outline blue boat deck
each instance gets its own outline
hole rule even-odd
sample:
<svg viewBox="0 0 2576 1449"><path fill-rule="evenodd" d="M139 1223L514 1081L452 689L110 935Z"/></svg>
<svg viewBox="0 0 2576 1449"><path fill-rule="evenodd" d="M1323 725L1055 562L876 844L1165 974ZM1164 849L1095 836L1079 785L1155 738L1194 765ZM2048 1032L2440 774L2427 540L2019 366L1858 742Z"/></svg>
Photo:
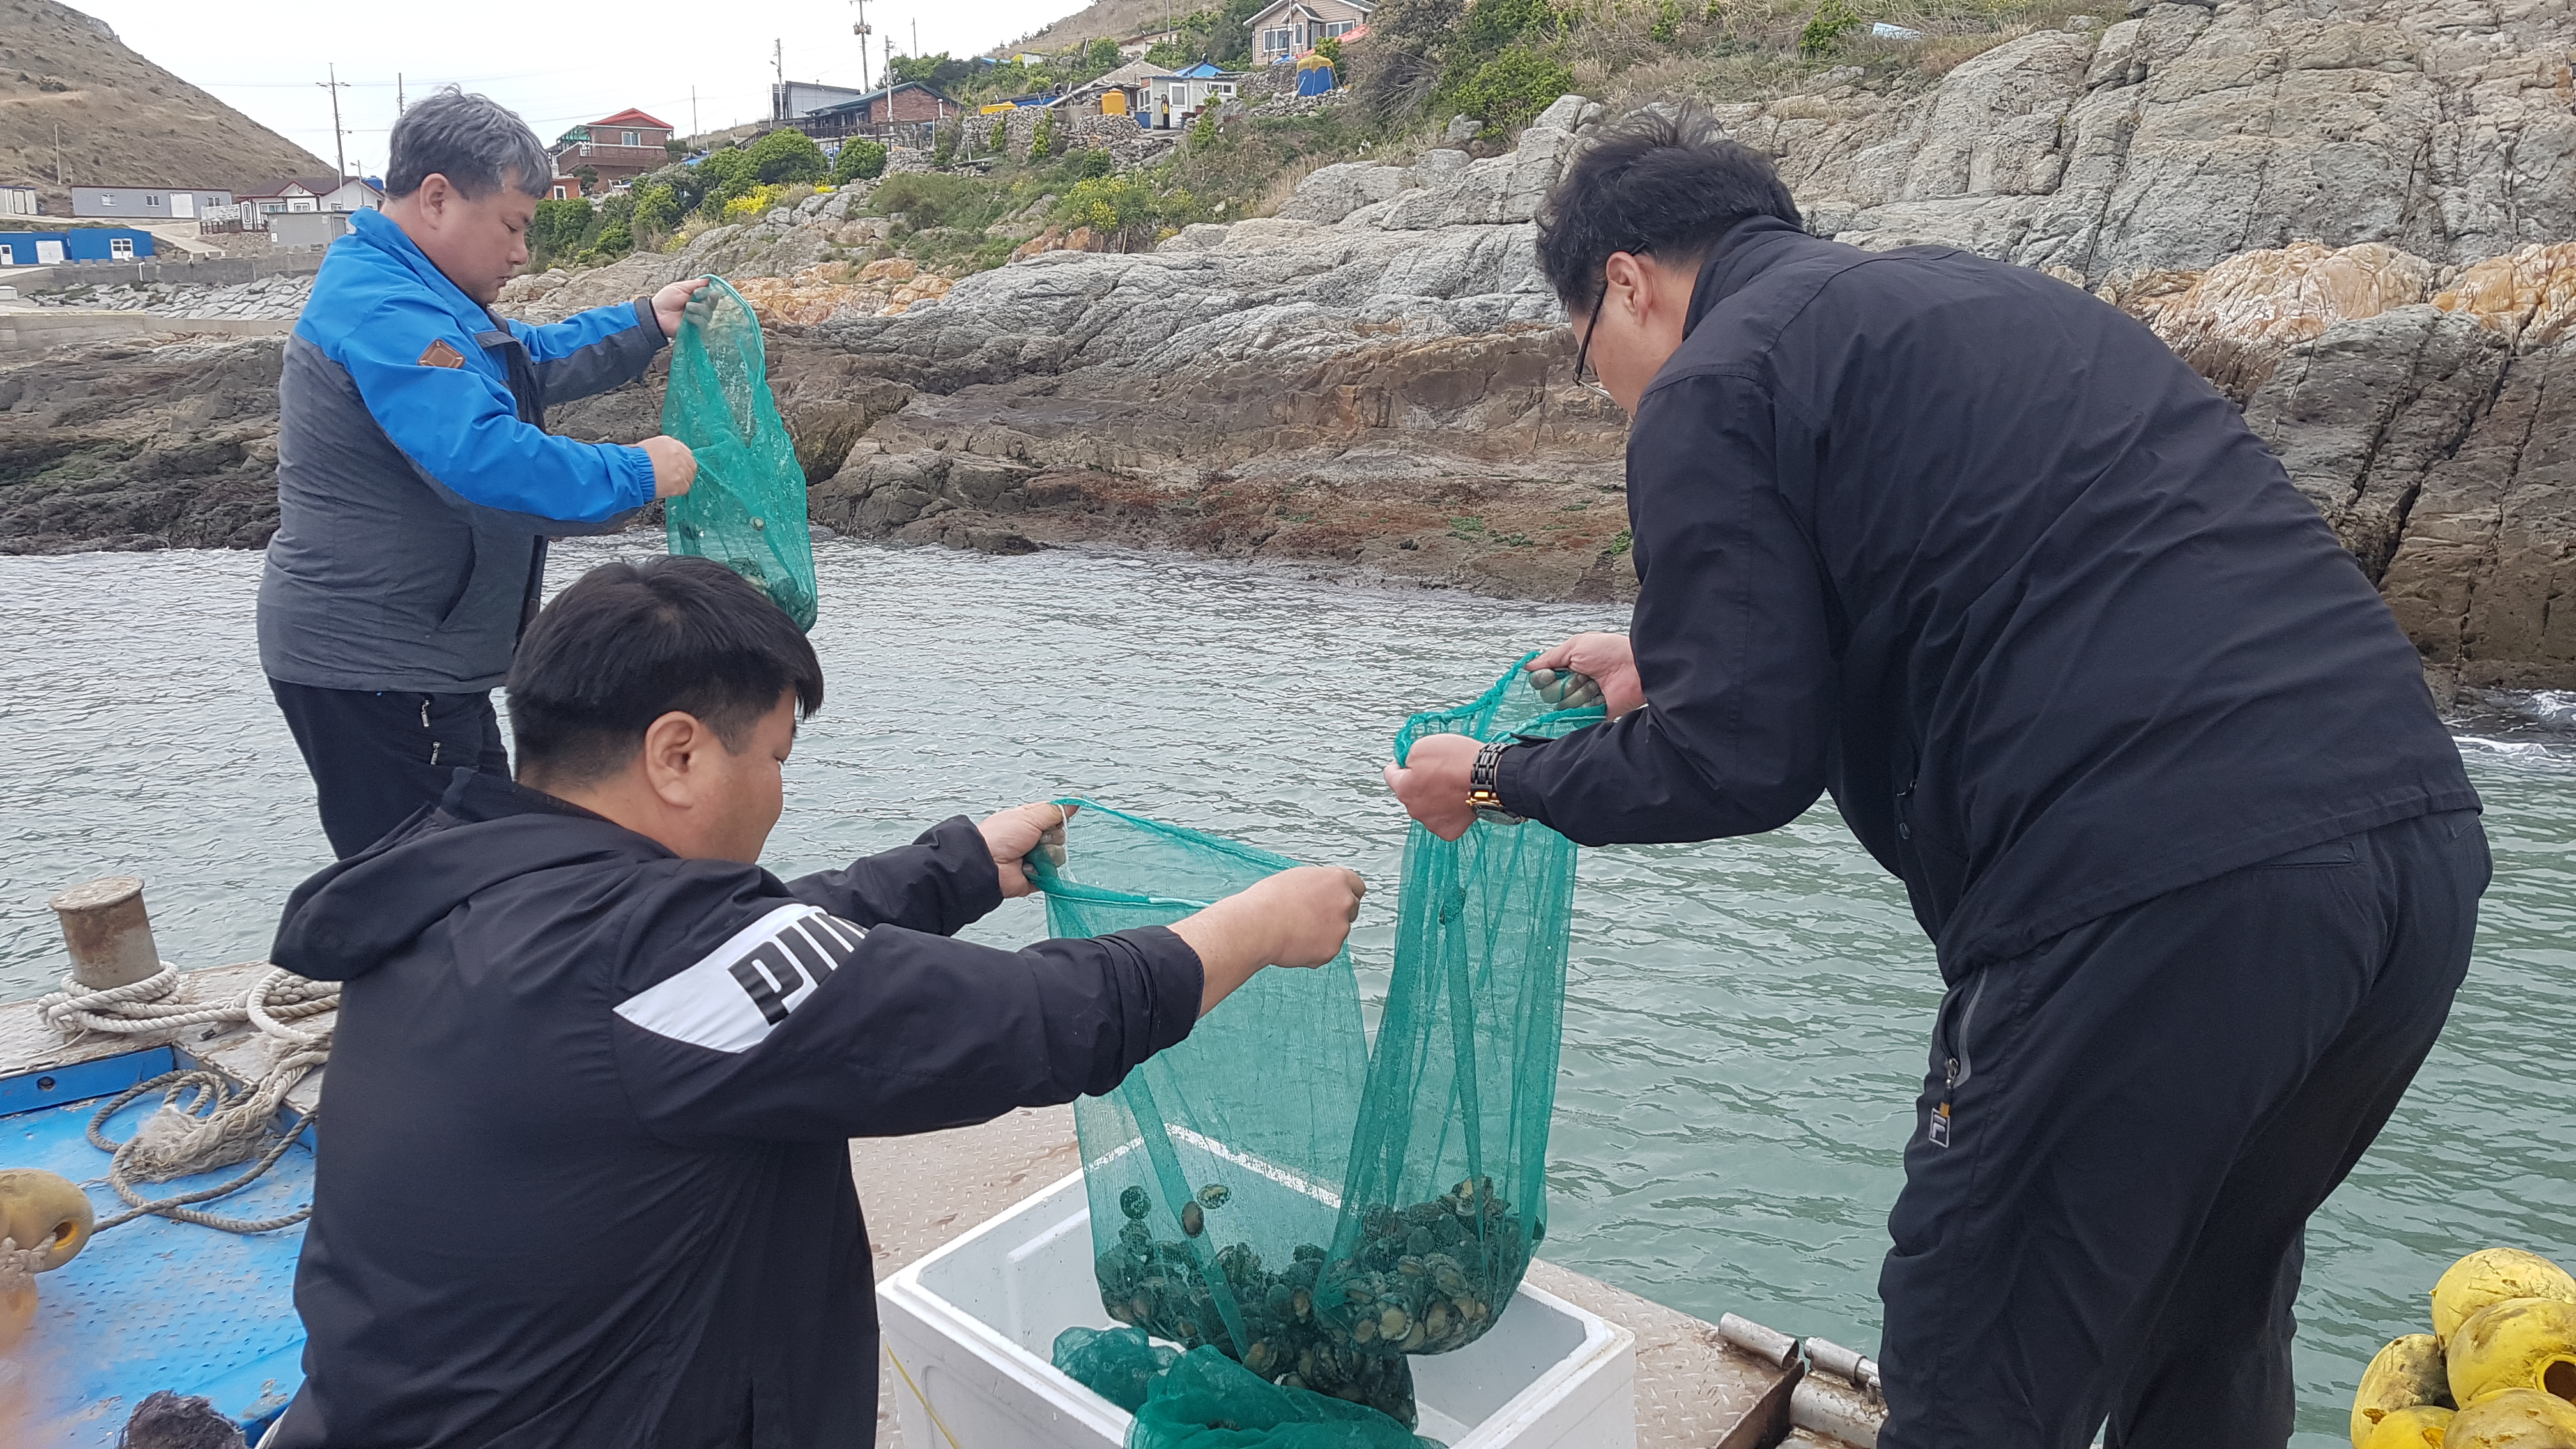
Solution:
<svg viewBox="0 0 2576 1449"><path fill-rule="evenodd" d="M11 1449L107 1449L142 1396L162 1387L205 1396L247 1428L251 1442L300 1386L301 1327L290 1297L302 1226L249 1237L148 1217L108 1231L62 1268L39 1277L39 1317L14 1359L30 1388L27 1423L0 1427ZM0 1131L0 1166L41 1166L84 1184L103 1216L122 1208L104 1182L107 1156L88 1144L84 1130L103 1100L190 1057L252 1080L266 1069L273 1047L243 1029L192 1028L125 1039L62 1039L28 1002L0 1004ZM1070 1171L1079 1162L1069 1108L1015 1112L986 1125L906 1138L853 1141L851 1156L882 1278ZM1530 1281L1637 1332L1638 1449L1752 1449L1781 1442L1794 1377L1728 1346L1714 1326L1549 1263L1536 1262ZM314 1160L308 1134L258 1185L207 1208L227 1216L269 1217L309 1202ZM254 962L191 973L196 1000L236 999L266 967ZM906 1386L884 1369L879 1445L904 1449L891 1410ZM155 1092L121 1110L107 1132L120 1141L160 1100ZM313 1072L287 1096L292 1112L317 1106L326 1071ZM219 1181L239 1168L159 1187L164 1194ZM1790 1443L1814 1449L1827 1441L1792 1437Z"/></svg>
<svg viewBox="0 0 2576 1449"><path fill-rule="evenodd" d="M251 1436L283 1409L301 1382L302 1331L290 1294L303 1226L244 1236L147 1215L98 1235L68 1264L38 1277L38 1317L16 1357L26 1392L20 1442L30 1446L110 1449L140 1397L158 1388L207 1397ZM0 1079L0 1164L49 1170L84 1186L102 1220L125 1207L105 1182L109 1156L86 1140L89 1122L108 1097L181 1064L174 1047L160 1046ZM299 1141L252 1187L205 1207L224 1216L276 1217L310 1202L314 1158L308 1142ZM162 1101L152 1091L121 1108L104 1129L110 1140L125 1140ZM215 1185L243 1171L236 1166L147 1188L163 1196Z"/></svg>

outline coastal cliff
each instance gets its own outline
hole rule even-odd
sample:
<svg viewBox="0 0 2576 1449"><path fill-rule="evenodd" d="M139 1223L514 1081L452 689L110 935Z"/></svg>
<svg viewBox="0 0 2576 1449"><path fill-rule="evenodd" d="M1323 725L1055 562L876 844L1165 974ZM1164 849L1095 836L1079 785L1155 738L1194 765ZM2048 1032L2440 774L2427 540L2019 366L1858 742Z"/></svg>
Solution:
<svg viewBox="0 0 2576 1449"><path fill-rule="evenodd" d="M2442 680L2475 685L2576 687L2576 25L2563 5L2228 2L2142 6L2128 18L2013 35L1918 88L1829 71L1803 92L1715 107L1730 133L1778 158L1815 230L1866 247L1945 244L2044 271L2132 312L2238 403L2373 577ZM1620 479L1624 420L1570 382L1572 342L1535 264L1532 213L1603 107L1570 95L1542 111L1507 151L1471 144L1315 169L1267 216L1185 228L1148 250L1116 253L1032 224L1012 264L951 279L905 261L845 261L888 225L849 190L706 233L679 251L515 282L503 306L541 320L711 269L738 280L772 323L772 375L810 480L815 522L849 533L1004 552L1095 540L1328 566L1368 576L1539 597L1619 597L1632 590ZM273 446L275 343L193 343L92 351L75 364L0 363L0 549L256 544ZM651 385L557 409L556 426L579 437L634 438L657 430Z"/></svg>

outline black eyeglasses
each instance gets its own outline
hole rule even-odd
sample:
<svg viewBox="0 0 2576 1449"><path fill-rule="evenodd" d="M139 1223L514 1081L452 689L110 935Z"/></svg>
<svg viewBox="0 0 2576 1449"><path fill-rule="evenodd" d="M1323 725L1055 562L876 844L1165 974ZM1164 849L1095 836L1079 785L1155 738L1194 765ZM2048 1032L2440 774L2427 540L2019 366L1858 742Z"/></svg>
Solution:
<svg viewBox="0 0 2576 1449"><path fill-rule="evenodd" d="M1606 299L1606 289L1601 303L1597 302L1579 345L1574 374L1575 383L1598 398L1616 405L1616 401L1596 378L1587 381L1585 374L1590 343L1599 321L1601 308Z"/></svg>

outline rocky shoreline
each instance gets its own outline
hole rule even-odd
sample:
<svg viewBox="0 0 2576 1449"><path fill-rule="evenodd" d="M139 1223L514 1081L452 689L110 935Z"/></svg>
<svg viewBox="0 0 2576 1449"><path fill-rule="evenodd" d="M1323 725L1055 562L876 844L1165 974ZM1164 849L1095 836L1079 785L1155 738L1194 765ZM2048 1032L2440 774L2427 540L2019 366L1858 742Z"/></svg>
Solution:
<svg viewBox="0 0 2576 1449"><path fill-rule="evenodd" d="M2543 7L2360 0L2304 9L2152 3L2103 31L2038 30L1967 61L1926 94L1875 94L1830 76L1819 91L1720 111L1731 133L1778 156L1816 227L1863 246L1945 243L2038 268L2129 310L2236 401L2378 583L2431 667L2437 688L2576 688L2576 72L2576 15ZM708 269L742 280L771 323L773 382L808 476L815 522L859 536L1003 552L1098 542L1357 571L1365 577L1549 599L1618 599L1633 593L1620 480L1625 421L1569 383L1572 343L1534 261L1532 212L1601 108L1569 95L1496 156L1451 149L1316 170L1271 217L1188 228L1147 253L1095 253L1062 236L1002 268L957 279L841 260L885 233L848 192L705 234L684 250L515 284L504 305L543 320ZM275 343L188 341L0 363L0 551L257 544L273 520ZM575 437L633 439L658 430L658 393L649 385L557 409L556 426Z"/></svg>

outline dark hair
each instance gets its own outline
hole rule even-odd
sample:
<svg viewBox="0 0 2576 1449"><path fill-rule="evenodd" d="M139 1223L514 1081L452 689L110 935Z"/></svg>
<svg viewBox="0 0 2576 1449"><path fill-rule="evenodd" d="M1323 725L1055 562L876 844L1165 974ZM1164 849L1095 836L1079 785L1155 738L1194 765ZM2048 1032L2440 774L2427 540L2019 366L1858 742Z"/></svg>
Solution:
<svg viewBox="0 0 2576 1449"><path fill-rule="evenodd" d="M635 563L613 562L592 569L546 604L519 644L506 687L520 771L567 784L586 784L626 767L653 721L672 710L686 712L706 723L733 753L746 749L751 729L792 690L804 717L822 705L825 684L815 651L793 621L764 594L722 564L696 557L666 556Z"/></svg>
<svg viewBox="0 0 2576 1449"><path fill-rule="evenodd" d="M451 84L410 105L399 118L390 135L390 157L385 176L387 196L398 199L414 193L429 174L441 174L469 199L480 199L506 183L525 196L543 197L552 179L553 164L535 134L519 116L486 96L465 93Z"/></svg>
<svg viewBox="0 0 2576 1449"><path fill-rule="evenodd" d="M1571 160L1540 211L1537 248L1546 277L1570 312L1587 312L1600 300L1607 258L1618 252L1652 255L1669 265L1705 255L1730 228L1751 217L1773 216L1798 227L1801 215L1769 158L1724 137L1713 117L1691 105L1663 105L1641 110L1600 133Z"/></svg>

